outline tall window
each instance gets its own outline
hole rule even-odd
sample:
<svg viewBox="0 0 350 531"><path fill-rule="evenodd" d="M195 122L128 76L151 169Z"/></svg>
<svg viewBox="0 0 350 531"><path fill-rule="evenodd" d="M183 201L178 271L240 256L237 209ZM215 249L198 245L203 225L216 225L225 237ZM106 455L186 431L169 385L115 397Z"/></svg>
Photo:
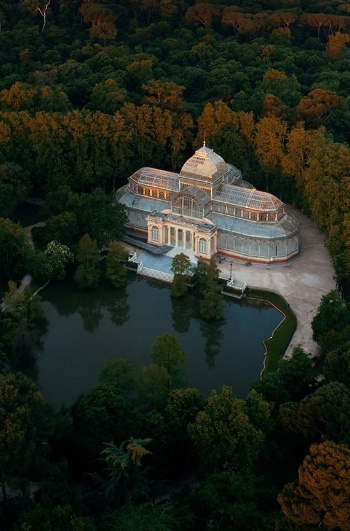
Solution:
<svg viewBox="0 0 350 531"><path fill-rule="evenodd" d="M207 243L205 239L201 238L199 241L199 252L204 253L208 252L207 251Z"/></svg>
<svg viewBox="0 0 350 531"><path fill-rule="evenodd" d="M159 239L159 231L158 227L154 226L152 228L152 240L158 241Z"/></svg>

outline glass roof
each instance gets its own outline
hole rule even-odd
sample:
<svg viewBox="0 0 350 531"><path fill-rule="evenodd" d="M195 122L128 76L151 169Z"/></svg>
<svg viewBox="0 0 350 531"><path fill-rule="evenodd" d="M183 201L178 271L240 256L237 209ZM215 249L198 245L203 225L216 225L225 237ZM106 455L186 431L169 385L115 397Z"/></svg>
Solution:
<svg viewBox="0 0 350 531"><path fill-rule="evenodd" d="M175 173L148 167L144 167L134 173L130 178L131 179L142 184L148 185L153 187L160 188L173 191L179 191L179 175Z"/></svg>
<svg viewBox="0 0 350 531"><path fill-rule="evenodd" d="M224 175L231 169L222 158L211 149L210 149L204 145L204 146L197 150L193 156L185 162L180 172L180 176L183 177L193 178L214 181Z"/></svg>
<svg viewBox="0 0 350 531"><path fill-rule="evenodd" d="M291 214L285 214L279 222L273 223L256 223L246 220L233 218L220 214L211 212L208 217L211 221L217 225L218 229L220 229L235 233L243 236L247 236L259 238L268 238L266 239L286 237L300 230L300 223Z"/></svg>
<svg viewBox="0 0 350 531"><path fill-rule="evenodd" d="M214 201L218 201L240 207L263 211L278 211L284 204L276 197L268 193L238 186L222 184L217 187L214 197Z"/></svg>
<svg viewBox="0 0 350 531"><path fill-rule="evenodd" d="M173 201L176 201L178 197L188 194L197 199L204 205L211 201L210 200L210 199L207 195L202 189L195 186L189 186L187 187L186 187L178 194L173 198Z"/></svg>

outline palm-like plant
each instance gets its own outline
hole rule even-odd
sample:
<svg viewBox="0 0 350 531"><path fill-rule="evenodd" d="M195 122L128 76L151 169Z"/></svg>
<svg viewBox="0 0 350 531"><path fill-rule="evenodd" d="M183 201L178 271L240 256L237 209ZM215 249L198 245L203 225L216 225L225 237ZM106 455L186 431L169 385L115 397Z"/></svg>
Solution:
<svg viewBox="0 0 350 531"><path fill-rule="evenodd" d="M129 440L122 442L118 448L113 442L107 443L101 454L106 465L107 475L107 481L103 482L106 496L111 503L119 503L127 499L137 499L148 498L149 485L145 475L146 470L140 471L141 461L144 456L152 454L153 453L144 447L151 443L152 439L138 439L130 438Z"/></svg>

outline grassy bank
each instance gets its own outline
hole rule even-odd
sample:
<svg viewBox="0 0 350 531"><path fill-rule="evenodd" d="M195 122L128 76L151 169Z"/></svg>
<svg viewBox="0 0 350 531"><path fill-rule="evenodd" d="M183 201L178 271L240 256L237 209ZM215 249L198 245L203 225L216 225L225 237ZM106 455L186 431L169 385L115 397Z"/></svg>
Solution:
<svg viewBox="0 0 350 531"><path fill-rule="evenodd" d="M247 297L266 301L273 305L277 309L285 316L282 322L275 330L271 338L265 341L266 349L267 349L265 363L264 373L268 371L277 370L279 360L282 358L289 344L297 325L297 320L295 315L284 298L276 293L269 291L253 289L246 290Z"/></svg>

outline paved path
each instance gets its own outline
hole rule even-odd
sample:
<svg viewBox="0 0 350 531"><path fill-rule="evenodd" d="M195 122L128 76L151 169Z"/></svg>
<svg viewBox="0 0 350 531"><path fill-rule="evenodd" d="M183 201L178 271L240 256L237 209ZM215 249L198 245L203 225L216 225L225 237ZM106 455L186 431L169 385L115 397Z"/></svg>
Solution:
<svg viewBox="0 0 350 531"><path fill-rule="evenodd" d="M297 328L285 356L290 356L294 347L300 345L313 356L318 354L318 346L312 339L312 333L311 322L317 311L322 296L337 287L333 278L334 270L328 252L324 246L324 239L314 223L309 218L290 206L287 210L294 214L302 223L301 235L302 243L302 252L300 258L287 265L263 266L253 265L249 267L236 261L232 264L232 275L235 281L240 285L247 281L247 286L264 288L276 291L284 297L296 315L298 323ZM219 266L223 276L230 277L230 260L226 259Z"/></svg>

